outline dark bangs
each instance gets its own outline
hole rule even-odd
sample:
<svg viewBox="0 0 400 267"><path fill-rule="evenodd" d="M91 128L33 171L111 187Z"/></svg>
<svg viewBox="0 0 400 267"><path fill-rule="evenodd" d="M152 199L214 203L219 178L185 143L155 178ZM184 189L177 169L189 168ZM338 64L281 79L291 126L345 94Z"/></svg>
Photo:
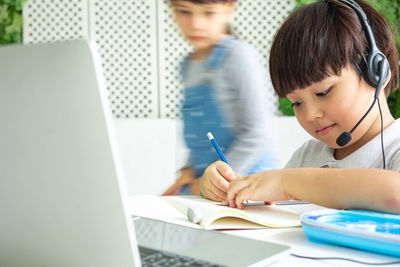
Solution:
<svg viewBox="0 0 400 267"><path fill-rule="evenodd" d="M307 87L314 83L319 82L331 75L339 75L342 68L350 63L361 77L362 71L363 56L368 52L368 45L363 29L356 13L348 6L336 0L328 0L310 4L302 7L288 17L277 33L271 48L270 59L270 69L271 79L275 90L279 97L283 97L295 90ZM388 58L391 66L392 75L398 75L398 68L394 67L397 73L393 73L393 68L397 63L397 59L389 58L388 54L395 53L395 58L397 58L397 53L389 27L383 18L369 6L361 2L357 1L366 13L374 33L378 46ZM382 24L381 29L375 29L376 24ZM391 85L389 82L389 91Z"/></svg>

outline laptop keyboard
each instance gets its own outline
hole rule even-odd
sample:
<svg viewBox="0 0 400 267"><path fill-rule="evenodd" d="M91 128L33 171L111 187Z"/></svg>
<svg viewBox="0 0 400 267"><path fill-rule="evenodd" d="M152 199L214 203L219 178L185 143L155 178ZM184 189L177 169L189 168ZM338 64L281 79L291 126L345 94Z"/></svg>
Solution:
<svg viewBox="0 0 400 267"><path fill-rule="evenodd" d="M198 267L202 266L211 267L219 267L224 265L213 264L209 262L198 260L190 257L182 256L172 253L160 251L144 247L139 246L139 250L142 263L142 267L170 266L176 267L181 266L189 266Z"/></svg>

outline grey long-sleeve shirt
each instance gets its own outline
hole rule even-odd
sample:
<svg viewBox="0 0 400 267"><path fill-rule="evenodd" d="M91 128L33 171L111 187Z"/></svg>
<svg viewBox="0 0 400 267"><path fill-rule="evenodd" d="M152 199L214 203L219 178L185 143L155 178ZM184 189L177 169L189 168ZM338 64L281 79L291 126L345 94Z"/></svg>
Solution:
<svg viewBox="0 0 400 267"><path fill-rule="evenodd" d="M274 152L273 137L274 125L272 125L273 107L275 99L271 99L267 96L274 95L267 92L272 89L272 85L270 85L268 73L263 66L261 56L255 48L244 42L236 40L229 44L227 56L221 66L216 70L211 72L206 70L205 65L205 60L189 60L186 66L184 82L185 89L187 88L202 84L206 81L211 82L217 100L220 104L221 109L228 121L229 126L232 128L236 139L234 143L225 155L232 168L241 175L246 175L263 154L269 151L273 158Z"/></svg>

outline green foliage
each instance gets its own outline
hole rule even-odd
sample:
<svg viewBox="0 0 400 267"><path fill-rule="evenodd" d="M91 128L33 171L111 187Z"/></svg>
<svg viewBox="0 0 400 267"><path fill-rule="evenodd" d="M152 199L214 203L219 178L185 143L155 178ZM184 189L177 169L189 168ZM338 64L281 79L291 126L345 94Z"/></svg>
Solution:
<svg viewBox="0 0 400 267"><path fill-rule="evenodd" d="M371 5L383 14L384 14L392 29L395 34L395 40L397 48L400 54L400 0L381 0L377 1L373 0L367 0ZM400 91L398 90L391 93L388 98L388 102L389 108L392 114L396 118L400 118Z"/></svg>
<svg viewBox="0 0 400 267"><path fill-rule="evenodd" d="M306 5L313 2L317 2L319 0L296 0L296 9L299 7Z"/></svg>
<svg viewBox="0 0 400 267"><path fill-rule="evenodd" d="M378 0L380 1L372 0L368 0L366 1L370 4L377 10L382 14L383 14L390 25L392 29L395 34L395 40L398 51L400 52L400 1L398 0Z"/></svg>
<svg viewBox="0 0 400 267"><path fill-rule="evenodd" d="M287 98L283 98L279 99L279 110L281 110L284 115L289 116L295 116L294 111L291 104L292 104L290 100Z"/></svg>
<svg viewBox="0 0 400 267"><path fill-rule="evenodd" d="M400 0L364 0L373 6L377 10L384 15L386 19L389 23L395 35L395 40L397 48L400 54ZM388 102L389 108L392 114L396 118L400 118L400 91L398 90L389 95ZM289 114L287 110L288 106L285 103L289 100L280 100L279 107L282 112L286 115ZM318 1L316 0L296 0L296 9L304 5Z"/></svg>
<svg viewBox="0 0 400 267"><path fill-rule="evenodd" d="M400 118L400 91L399 89L396 91L391 93L387 99L390 110L394 118Z"/></svg>
<svg viewBox="0 0 400 267"><path fill-rule="evenodd" d="M23 23L22 14L22 5L27 0L0 0L0 44L18 43L22 43L22 29Z"/></svg>

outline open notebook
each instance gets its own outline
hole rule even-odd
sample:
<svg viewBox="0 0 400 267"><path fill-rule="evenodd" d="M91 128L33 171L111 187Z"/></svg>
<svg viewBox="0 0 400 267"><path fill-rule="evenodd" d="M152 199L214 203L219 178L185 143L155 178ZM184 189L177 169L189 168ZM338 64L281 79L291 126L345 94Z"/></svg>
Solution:
<svg viewBox="0 0 400 267"><path fill-rule="evenodd" d="M163 197L164 200L183 214L186 215L189 208L195 208L201 211L202 218L199 223L200 226L205 229L236 229L269 228L273 228L296 227L301 226L299 215L305 211L314 210L319 207L311 204L291 206L265 205L247 206L242 210L225 206L223 206L218 202L211 201L201 197L189 196L169 196L167 197Z"/></svg>

